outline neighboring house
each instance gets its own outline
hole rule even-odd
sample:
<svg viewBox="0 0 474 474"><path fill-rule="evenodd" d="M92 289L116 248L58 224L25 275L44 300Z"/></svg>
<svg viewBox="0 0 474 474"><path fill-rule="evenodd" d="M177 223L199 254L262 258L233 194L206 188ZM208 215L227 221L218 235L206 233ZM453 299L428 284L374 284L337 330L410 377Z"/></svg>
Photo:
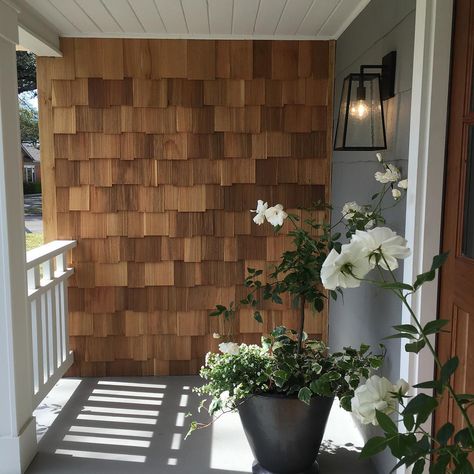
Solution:
<svg viewBox="0 0 474 474"><path fill-rule="evenodd" d="M25 143L21 143L21 151L23 167L23 183L32 183L41 182L40 159L40 149L33 145Z"/></svg>

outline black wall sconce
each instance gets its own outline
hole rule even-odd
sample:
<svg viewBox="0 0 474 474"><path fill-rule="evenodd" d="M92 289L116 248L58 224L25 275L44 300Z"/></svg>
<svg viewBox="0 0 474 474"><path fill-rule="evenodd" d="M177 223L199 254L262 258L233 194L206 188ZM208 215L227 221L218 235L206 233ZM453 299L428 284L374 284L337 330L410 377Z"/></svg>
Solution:
<svg viewBox="0 0 474 474"><path fill-rule="evenodd" d="M334 150L338 151L347 150L361 151L376 150L382 150L387 148L383 105L383 101L395 96L394 92L396 61L396 51L392 51L383 57L381 65L361 65L359 73L349 74L344 80L335 138ZM381 69L380 73L364 72L369 69Z"/></svg>

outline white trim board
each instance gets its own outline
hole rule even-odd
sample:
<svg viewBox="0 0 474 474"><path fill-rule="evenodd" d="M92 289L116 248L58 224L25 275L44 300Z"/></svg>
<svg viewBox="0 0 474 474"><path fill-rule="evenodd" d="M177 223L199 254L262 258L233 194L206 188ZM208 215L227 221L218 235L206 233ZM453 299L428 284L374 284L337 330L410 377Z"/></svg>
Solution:
<svg viewBox="0 0 474 474"><path fill-rule="evenodd" d="M233 34L182 34L160 33L155 34L149 33L87 33L61 34L60 37L85 38L95 38L140 39L188 39L211 40L273 40L296 41L306 40L317 41L325 41L338 39L334 36L297 35L256 35L250 34L241 35Z"/></svg>
<svg viewBox="0 0 474 474"><path fill-rule="evenodd" d="M433 256L439 253L441 245L441 238L444 186L444 176L449 90L453 0L416 0L416 10L412 94L410 121L410 136L408 170L408 186L406 220L406 237L412 249L412 256L405 261L404 272L404 281L409 282L414 281L417 275L429 269ZM434 362L427 350L421 351L419 355L405 352L403 343L401 343L400 375L412 385L432 378L434 370ZM412 306L423 324L436 317L438 309L438 279L425 285L411 298ZM410 316L405 308L402 315L402 323L410 323ZM426 425L430 430L430 422ZM410 393L415 394L413 388ZM402 469L397 472L406 472Z"/></svg>

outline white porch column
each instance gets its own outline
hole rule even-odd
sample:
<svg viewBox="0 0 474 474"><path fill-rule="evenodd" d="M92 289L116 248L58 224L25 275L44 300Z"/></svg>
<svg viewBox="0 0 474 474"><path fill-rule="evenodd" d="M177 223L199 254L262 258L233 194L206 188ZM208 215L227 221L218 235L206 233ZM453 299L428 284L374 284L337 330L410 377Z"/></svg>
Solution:
<svg viewBox="0 0 474 474"><path fill-rule="evenodd" d="M15 47L18 40L18 13L7 0L0 0L0 473L14 474L23 472L31 461L36 452L35 420L32 416L32 374L31 337L26 298L26 277L22 185L20 161L20 150L16 63Z"/></svg>
<svg viewBox="0 0 474 474"><path fill-rule="evenodd" d="M441 243L441 232L446 136L449 88L453 0L416 0L416 10L414 59L410 124L410 137L408 171L408 183L406 225L406 237L412 249L412 256L404 261L404 282L413 282L417 275L426 271L430 268L433 256L439 254ZM432 379L434 370L434 361L430 353L425 349L418 354L406 353L403 347L406 341L401 341L401 377L405 378L411 385ZM412 307L423 325L436 318L438 297L438 281L436 279L421 288L411 299ZM411 323L410 314L404 308L402 323ZM431 431L431 419L425 423L424 429ZM421 391L412 389L413 395ZM402 467L398 472L406 472Z"/></svg>

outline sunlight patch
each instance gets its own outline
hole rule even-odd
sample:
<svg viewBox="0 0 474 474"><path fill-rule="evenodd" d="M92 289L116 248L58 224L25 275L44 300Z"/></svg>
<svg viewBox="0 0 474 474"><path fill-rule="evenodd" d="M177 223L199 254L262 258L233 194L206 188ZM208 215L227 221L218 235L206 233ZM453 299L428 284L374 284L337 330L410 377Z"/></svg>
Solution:
<svg viewBox="0 0 474 474"><path fill-rule="evenodd" d="M86 451L77 450L57 449L54 454L64 455L68 455L74 457L80 458L95 459L103 460L120 461L142 463L146 463L146 456L132 455L128 454Z"/></svg>

